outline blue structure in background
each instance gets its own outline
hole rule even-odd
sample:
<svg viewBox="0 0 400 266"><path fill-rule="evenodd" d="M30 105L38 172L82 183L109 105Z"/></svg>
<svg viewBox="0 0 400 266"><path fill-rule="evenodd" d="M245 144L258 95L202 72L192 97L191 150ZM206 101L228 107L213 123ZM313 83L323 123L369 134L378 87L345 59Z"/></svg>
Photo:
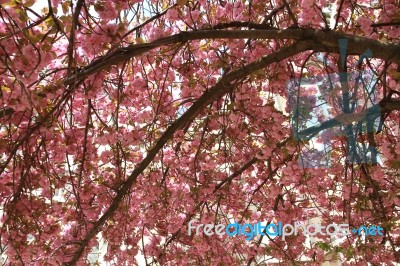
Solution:
<svg viewBox="0 0 400 266"><path fill-rule="evenodd" d="M376 147L368 144L367 137L368 132L375 132L379 124L380 116L378 93L376 89L377 78L374 72L366 70L360 70L351 72L336 73L319 76L289 80L288 85L288 102L290 109L292 132L295 139L308 141L315 146L302 149L298 163L304 168L325 168L330 166L330 159L332 155L331 143L333 139L339 137L346 141L346 160L352 163L377 163L378 153ZM342 69L345 69L347 39L341 39L339 44ZM361 55L357 64L366 58L372 56L372 52L368 50ZM364 136L364 143L357 140L359 135Z"/></svg>

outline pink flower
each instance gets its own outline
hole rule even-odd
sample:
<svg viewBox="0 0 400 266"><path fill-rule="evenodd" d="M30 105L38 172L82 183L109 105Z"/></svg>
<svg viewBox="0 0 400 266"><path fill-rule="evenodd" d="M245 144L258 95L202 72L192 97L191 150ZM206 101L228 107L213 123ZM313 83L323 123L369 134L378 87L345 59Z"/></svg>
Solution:
<svg viewBox="0 0 400 266"><path fill-rule="evenodd" d="M102 19L110 20L111 19L116 19L118 14L117 9L116 11L115 4L111 1L108 0L104 2L106 4L102 5L99 5L97 11Z"/></svg>
<svg viewBox="0 0 400 266"><path fill-rule="evenodd" d="M195 10L191 12L191 15L194 22L196 22L198 19L200 15L200 11L199 10Z"/></svg>
<svg viewBox="0 0 400 266"><path fill-rule="evenodd" d="M366 34L369 34L370 33L372 28L370 27L371 23L372 23L370 19L366 17L360 17L357 21L360 25L361 30Z"/></svg>
<svg viewBox="0 0 400 266"><path fill-rule="evenodd" d="M168 17L172 20L177 20L179 19L179 15L177 10L176 9L172 9L170 10L169 10L167 14L168 14Z"/></svg>

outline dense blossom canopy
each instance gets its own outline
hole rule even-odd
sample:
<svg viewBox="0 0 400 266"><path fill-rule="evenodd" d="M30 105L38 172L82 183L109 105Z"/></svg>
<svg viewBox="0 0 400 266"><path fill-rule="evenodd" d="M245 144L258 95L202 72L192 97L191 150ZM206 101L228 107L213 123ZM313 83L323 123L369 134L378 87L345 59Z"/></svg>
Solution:
<svg viewBox="0 0 400 266"><path fill-rule="evenodd" d="M0 207L0 250L13 265L85 265L88 255L100 240L108 244L104 260L119 265L135 265L138 253L150 265L246 265L276 261L288 265L303 261L320 265L326 258L360 265L399 262L400 158L399 116L400 104L400 16L398 0L275 0L271 1L177 0L164 1L148 0L67 0L0 0ZM328 234L308 245L304 234L288 237L256 237L249 242L243 237L188 235L187 226L192 219L200 223L226 224L233 220L243 223L307 221L318 215L323 224L378 225L384 229L384 236L364 236L350 235L334 243ZM352 81L354 73L364 74L374 85ZM326 107L316 113L313 108L323 97ZM329 154L323 165L315 164L326 150ZM308 86L301 86L301 79L308 79ZM315 162L302 163L304 157ZM317 94L322 87L327 94ZM369 152L358 152L363 147Z"/></svg>

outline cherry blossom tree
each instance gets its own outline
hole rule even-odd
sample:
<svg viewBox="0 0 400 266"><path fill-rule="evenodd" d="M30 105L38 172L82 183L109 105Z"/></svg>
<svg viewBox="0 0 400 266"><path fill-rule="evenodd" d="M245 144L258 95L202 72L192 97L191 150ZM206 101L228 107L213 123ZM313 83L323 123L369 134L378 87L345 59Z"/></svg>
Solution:
<svg viewBox="0 0 400 266"><path fill-rule="evenodd" d="M366 1L333 0L213 1L67 0L0 0L0 59L1 79L0 136L0 201L1 211L0 250L11 265L86 265L87 256L102 238L107 244L105 259L117 265L136 265L136 255L141 254L147 265L251 265L266 263L273 259L287 265L306 261L319 266L330 253L332 259L358 265L388 265L399 261L400 157L399 117L400 103L400 16L398 0ZM304 221L318 215L326 223L347 223L352 227L363 225L380 225L384 230L383 236L347 236L337 245L327 236L307 247L302 234L285 238L257 237L250 241L242 237L187 235L187 225L192 219L202 223L227 224L230 218L243 223ZM325 167L299 163L308 149L317 142L329 143L329 165ZM370 73L372 85L352 81L350 73ZM301 79L314 80L326 93L320 96L314 86L301 87ZM355 146L367 147L369 159L363 161ZM312 110L321 98L328 107L316 114ZM287 86L292 82L297 83L294 96ZM329 77L340 76L333 86ZM285 108L277 108L279 98ZM322 115L329 109L330 116ZM321 155L312 155L314 161Z"/></svg>

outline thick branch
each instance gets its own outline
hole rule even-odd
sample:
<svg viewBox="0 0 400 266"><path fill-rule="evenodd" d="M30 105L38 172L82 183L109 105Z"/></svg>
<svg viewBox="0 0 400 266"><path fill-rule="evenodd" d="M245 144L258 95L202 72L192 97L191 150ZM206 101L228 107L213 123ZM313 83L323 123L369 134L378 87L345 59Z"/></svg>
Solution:
<svg viewBox="0 0 400 266"><path fill-rule="evenodd" d="M376 27L391 26L400 26L400 22L398 21L395 21L391 22L387 22L377 23L371 24L371 27Z"/></svg>
<svg viewBox="0 0 400 266"><path fill-rule="evenodd" d="M334 127L340 125L356 122L367 119L374 120L379 117L383 114L395 110L400 110L400 99L390 99L388 100L383 100L378 104L366 109L362 112L353 114L342 114L330 120L322 122L320 125L311 127L297 133L296 138L301 139L310 139L317 134L323 130Z"/></svg>
<svg viewBox="0 0 400 266"><path fill-rule="evenodd" d="M14 109L9 107L5 107L5 108L0 109L0 119L6 116L8 116L14 113Z"/></svg>
<svg viewBox="0 0 400 266"><path fill-rule="evenodd" d="M175 132L182 128L191 121L208 105L233 89L232 83L245 77L251 73L265 67L270 64L308 50L327 51L334 51L339 52L338 39L348 38L348 53L362 54L366 49L371 49L375 57L400 63L400 45L388 44L362 37L333 32L327 32L309 29L289 29L287 30L208 30L189 32L184 32L168 37L159 39L151 43L131 45L117 50L93 62L77 74L66 79L63 83L68 84L79 81L92 74L102 70L109 66L121 63L131 58L142 54L158 47L171 44L185 42L190 40L226 38L231 39L283 39L306 40L308 42L300 42L260 59L226 75L212 88L206 92L179 118L172 123L149 151L147 155L135 168L132 173L118 191L110 206L86 235L68 265L75 265L83 253L90 240L94 237L104 224L116 211L119 205L139 176L153 160L159 151L173 136Z"/></svg>
<svg viewBox="0 0 400 266"><path fill-rule="evenodd" d="M212 39L278 39L307 40L311 41L318 46L320 50L328 50L332 52L340 52L338 41L340 39L348 39L348 54L360 54L369 49L372 51L373 57L378 58L400 64L400 45L396 44L389 44L366 38L332 31L326 31L310 29L291 29L281 30L268 28L268 25L260 24L260 27L265 27L265 29L246 30L203 30L188 32L182 32L172 36L161 38L150 43L140 44L134 44L124 48L120 48L94 61L90 64L82 69L80 72L65 79L63 84L68 85L81 80L110 66L119 64L128 60L133 57L141 55L149 51L159 47L176 43L186 42L191 40ZM250 27L256 27L252 23ZM242 27L246 27L245 22Z"/></svg>
<svg viewBox="0 0 400 266"><path fill-rule="evenodd" d="M173 134L195 118L205 107L221 97L233 89L232 83L245 77L252 73L269 65L295 55L308 49L308 43L301 42L284 48L277 52L262 58L258 61L254 62L227 74L221 78L215 86L206 92L180 117L172 123L158 140L154 146L148 151L147 155L135 168L124 184L121 187L109 207L88 233L82 241L72 260L67 265L75 265L83 253L90 240L93 238L109 218L114 214L122 200L127 194L132 185L135 183L138 177L152 161L168 140L172 139Z"/></svg>
<svg viewBox="0 0 400 266"><path fill-rule="evenodd" d="M206 30L180 33L169 37L162 38L148 44L137 44L118 49L94 61L90 64L64 80L64 85L73 85L91 75L113 65L117 65L135 57L162 46L185 42L192 40L209 39L289 39L302 41L282 49L225 75L215 86L206 92L179 118L172 123L149 151L146 156L135 168L132 173L118 191L111 204L82 240L69 265L75 265L83 253L89 242L116 211L131 187L155 157L159 151L173 136L177 131L189 123L208 105L233 89L233 83L244 78L250 74L269 65L308 50L339 52L338 39L348 39L348 54L362 54L366 49L371 49L374 57L400 64L400 45L384 43L363 37L358 37L337 32L308 29L289 29L285 30L267 29L259 29L255 30Z"/></svg>
<svg viewBox="0 0 400 266"><path fill-rule="evenodd" d="M385 113L396 110L400 110L400 99L389 99L387 100L382 100L379 104L381 109L381 113Z"/></svg>

